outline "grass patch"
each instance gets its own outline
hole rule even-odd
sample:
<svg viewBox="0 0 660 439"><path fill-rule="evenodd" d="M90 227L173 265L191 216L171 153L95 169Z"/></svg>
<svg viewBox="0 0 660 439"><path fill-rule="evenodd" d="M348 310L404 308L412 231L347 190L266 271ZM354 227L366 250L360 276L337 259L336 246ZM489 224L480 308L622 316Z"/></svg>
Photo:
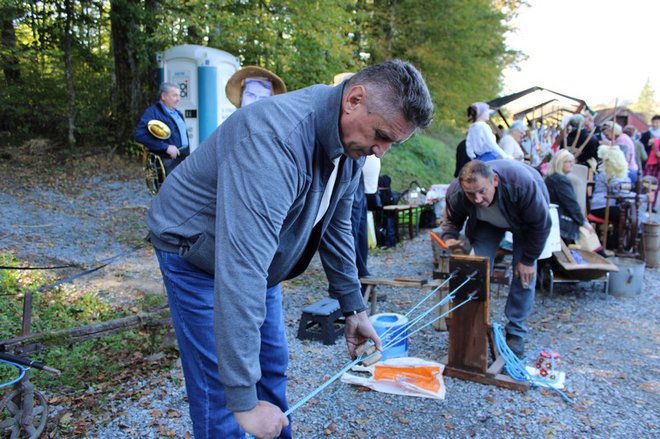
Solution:
<svg viewBox="0 0 660 439"><path fill-rule="evenodd" d="M32 373L31 379L39 389L59 393L74 394L81 393L126 369L139 363L147 356L154 353L166 330L165 328L127 330L99 338L73 344L57 344L44 351L28 356L32 359L62 371L62 377L53 377L40 371ZM95 292L79 292L71 285L65 284L33 295L31 333L45 333L102 322L142 312L150 312L163 306L165 298L161 295L147 294L128 309L113 304ZM20 335L22 324L24 293L55 280L42 271L0 270L0 339L14 338ZM0 368L0 383L5 383L18 376L15 368L2 364ZM9 255L0 255L0 265L18 266L23 265Z"/></svg>
<svg viewBox="0 0 660 439"><path fill-rule="evenodd" d="M421 185L426 188L433 184L449 183L453 178L455 163L455 148L449 146L444 142L425 135L415 135L402 145L393 145L384 156L381 162L380 175L389 175L392 179L392 190L400 192L406 190L411 182L416 180Z"/></svg>

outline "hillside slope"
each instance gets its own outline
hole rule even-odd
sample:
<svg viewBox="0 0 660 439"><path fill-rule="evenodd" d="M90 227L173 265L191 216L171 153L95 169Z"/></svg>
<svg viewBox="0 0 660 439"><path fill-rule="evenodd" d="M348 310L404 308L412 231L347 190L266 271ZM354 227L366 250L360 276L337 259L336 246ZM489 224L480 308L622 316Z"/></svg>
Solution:
<svg viewBox="0 0 660 439"><path fill-rule="evenodd" d="M400 192L405 190L412 181L417 181L421 186L428 188L431 184L448 183L452 180L455 166L455 147L425 135L416 135L403 144L392 146L385 155L382 160L380 175L389 175L392 179L392 189Z"/></svg>

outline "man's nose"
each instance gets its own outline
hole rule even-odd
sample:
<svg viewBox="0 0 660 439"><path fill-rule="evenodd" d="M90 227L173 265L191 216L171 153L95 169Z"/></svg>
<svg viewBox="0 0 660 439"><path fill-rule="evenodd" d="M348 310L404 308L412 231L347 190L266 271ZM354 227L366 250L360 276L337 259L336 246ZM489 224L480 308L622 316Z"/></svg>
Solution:
<svg viewBox="0 0 660 439"><path fill-rule="evenodd" d="M377 158L382 158L383 156L393 143L394 142L383 142L375 144L371 147L372 151Z"/></svg>

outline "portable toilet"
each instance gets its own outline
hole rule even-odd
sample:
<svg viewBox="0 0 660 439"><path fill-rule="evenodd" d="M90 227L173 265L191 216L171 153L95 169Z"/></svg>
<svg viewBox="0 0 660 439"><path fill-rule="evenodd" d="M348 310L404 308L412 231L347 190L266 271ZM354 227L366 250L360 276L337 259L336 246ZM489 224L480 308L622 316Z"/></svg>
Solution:
<svg viewBox="0 0 660 439"><path fill-rule="evenodd" d="M177 108L184 114L188 132L189 142L191 153L236 109L225 96L225 86L232 74L240 69L240 62L236 57L227 52L209 47L196 45L180 45L168 49L163 55L159 56L160 81L173 83L179 85L181 92L181 101Z"/></svg>

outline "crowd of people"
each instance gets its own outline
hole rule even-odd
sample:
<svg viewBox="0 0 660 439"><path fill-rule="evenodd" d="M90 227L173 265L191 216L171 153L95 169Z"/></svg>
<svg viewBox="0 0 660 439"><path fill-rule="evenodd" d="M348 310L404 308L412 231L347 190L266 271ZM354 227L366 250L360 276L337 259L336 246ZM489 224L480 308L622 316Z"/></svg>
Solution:
<svg viewBox="0 0 660 439"><path fill-rule="evenodd" d="M611 209L610 222L618 219L618 207L615 200L607 195L623 187L634 191L638 190L637 181L645 176L656 182L660 172L657 153L660 142L660 115L653 116L650 129L641 134L634 125L622 126L612 120L606 121L599 126L594 123L594 115L589 112L567 116L560 126L543 127L543 121L535 121L526 126L521 119L512 122L507 132L487 123L493 113L485 103L477 102L468 107L468 119L471 123L465 140L457 146L455 176L459 175L460 169L469 161L475 159L486 161L497 159L517 160L528 164L537 169L543 176L550 192L551 202L558 205L562 228L562 237L569 242L578 239L577 228L582 227L591 228L586 219L587 212L602 219L608 201ZM571 171L574 164L582 165L587 167L594 183L593 191L587 203L578 203L571 179ZM650 202L651 210L656 213L657 185L652 185L656 189ZM503 134L496 143L497 134ZM587 204L588 212L583 208Z"/></svg>
<svg viewBox="0 0 660 439"><path fill-rule="evenodd" d="M657 151L660 144L660 116L653 116L653 126L640 137L632 125L623 127L612 121L596 126L592 114L575 114L567 118L561 129L547 128L536 122L526 125L519 120L513 122L506 133L489 123L492 111L486 103L478 102L468 107L467 114L470 124L466 138L457 146L455 180L448 188L441 235L448 247L459 245L462 232L476 255L489 257L492 261L505 233L509 231L513 236L513 275L505 310L508 323L505 327L507 344L514 354L523 357L527 332L526 321L532 309L536 276L536 264L543 250L550 231L550 203L555 204L558 210L560 235L566 244L590 245L586 250L598 252L602 257L608 255L600 244L596 233L588 218L600 221L608 214L610 223L617 223L620 207L612 194L640 190L635 184L643 174L657 179L659 170ZM576 164L584 165L593 175L593 190L588 201L586 186L589 171L584 174L584 199L580 200L575 189L573 169ZM618 239L615 234L607 247L614 248ZM591 236L582 243L582 235ZM552 144L547 144L552 134Z"/></svg>

